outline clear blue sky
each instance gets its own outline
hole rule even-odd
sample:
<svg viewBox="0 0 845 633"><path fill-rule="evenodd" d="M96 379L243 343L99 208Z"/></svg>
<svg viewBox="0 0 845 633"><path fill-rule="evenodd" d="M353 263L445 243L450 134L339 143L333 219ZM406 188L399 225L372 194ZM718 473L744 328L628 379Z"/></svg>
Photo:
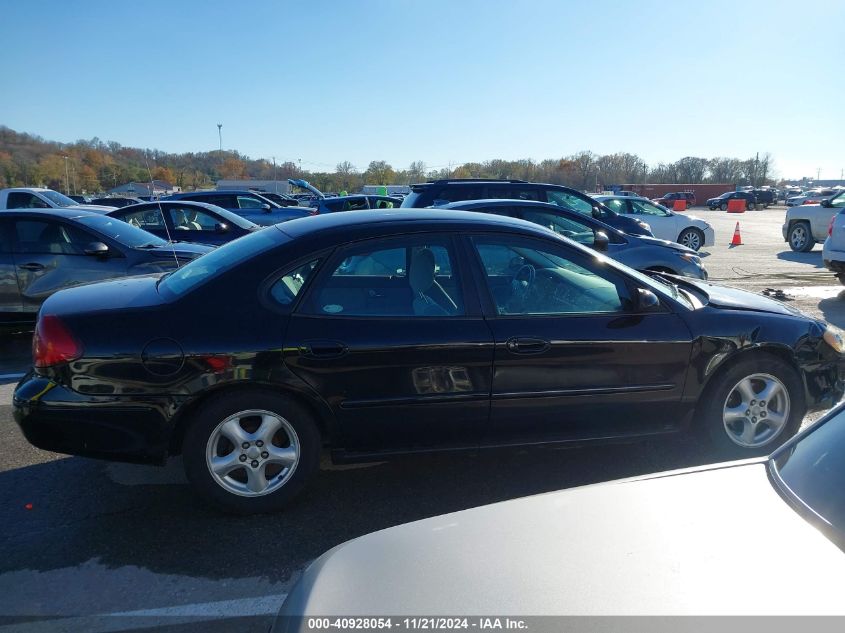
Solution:
<svg viewBox="0 0 845 633"><path fill-rule="evenodd" d="M651 163L675 160L686 155L748 157L770 151L780 176L838 178L845 161L844 1L644 0L449 0L131 1L6 0L0 23L0 124L62 142L95 137L128 145L172 151L203 151L217 148L217 122L223 122L223 146L255 158L276 156L277 161L302 159L303 168L323 171L346 159L363 170L370 160L386 160L398 168L420 159L430 167L496 158L557 158L586 148L598 153L634 151Z"/></svg>

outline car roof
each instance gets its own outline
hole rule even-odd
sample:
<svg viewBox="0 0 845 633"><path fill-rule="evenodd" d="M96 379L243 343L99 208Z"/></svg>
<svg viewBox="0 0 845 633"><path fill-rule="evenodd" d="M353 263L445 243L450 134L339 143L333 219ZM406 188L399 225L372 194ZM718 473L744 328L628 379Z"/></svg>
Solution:
<svg viewBox="0 0 845 633"><path fill-rule="evenodd" d="M637 196L621 195L597 195L595 196L591 196L595 199L600 201L617 199L628 200L638 200L651 201L650 199L644 196L636 195Z"/></svg>
<svg viewBox="0 0 845 633"><path fill-rule="evenodd" d="M65 219L75 219L94 216L100 217L104 214L84 209L62 208L51 208L49 209L16 209L0 210L0 217L6 217L10 215L23 216L21 215L30 216L57 217Z"/></svg>
<svg viewBox="0 0 845 633"><path fill-rule="evenodd" d="M108 212L111 214L118 212L124 212L128 210L133 210L143 206L157 206L158 204L167 205L179 204L180 206L189 207L193 206L211 211L216 212L221 208L216 205L204 202L185 200L161 200L159 201L143 201L139 203L123 207L114 211Z"/></svg>
<svg viewBox="0 0 845 633"><path fill-rule="evenodd" d="M282 231L292 237L296 238L318 233L325 234L336 232L364 232L370 229L374 234L386 229L400 227L417 230L436 230L448 227L451 231L460 230L485 230L516 231L549 237L555 234L544 228L523 220L502 216L465 211L442 209L395 209L350 211L339 213L324 214L292 220L276 225ZM378 231L372 231L377 224Z"/></svg>

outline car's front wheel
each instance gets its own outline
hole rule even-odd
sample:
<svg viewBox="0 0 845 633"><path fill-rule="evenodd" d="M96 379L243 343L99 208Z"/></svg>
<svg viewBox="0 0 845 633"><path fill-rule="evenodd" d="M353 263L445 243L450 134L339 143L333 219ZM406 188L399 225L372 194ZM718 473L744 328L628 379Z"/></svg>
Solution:
<svg viewBox="0 0 845 633"><path fill-rule="evenodd" d="M704 245L704 236L703 232L696 228L686 228L679 236L678 242L683 245L696 251L697 251Z"/></svg>
<svg viewBox="0 0 845 633"><path fill-rule="evenodd" d="M809 223L805 222L795 222L791 227L788 234L788 240L791 250L798 252L808 252L814 247L815 241L812 235Z"/></svg>
<svg viewBox="0 0 845 633"><path fill-rule="evenodd" d="M719 208L723 211L727 211L728 206L727 203L722 203Z"/></svg>
<svg viewBox="0 0 845 633"><path fill-rule="evenodd" d="M708 435L711 447L719 455L740 457L767 454L794 434L798 429L806 411L802 380L796 370L782 359L768 354L755 354L736 362L716 377L702 396L699 421Z"/></svg>
<svg viewBox="0 0 845 633"><path fill-rule="evenodd" d="M220 394L212 397L198 408L185 434L182 447L186 475L195 489L206 501L225 511L238 514L266 513L281 510L301 491L318 467L321 447L320 435L310 415L296 402L284 395L256 390Z"/></svg>

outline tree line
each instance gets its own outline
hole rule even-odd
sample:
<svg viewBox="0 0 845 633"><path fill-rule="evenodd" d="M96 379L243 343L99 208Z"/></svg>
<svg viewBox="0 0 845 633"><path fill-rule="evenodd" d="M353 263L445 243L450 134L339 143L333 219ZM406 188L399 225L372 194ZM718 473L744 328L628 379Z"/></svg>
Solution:
<svg viewBox="0 0 845 633"><path fill-rule="evenodd" d="M773 163L768 153L748 159L684 157L674 162L649 165L637 155L623 152L601 155L585 150L557 159L489 160L431 169L422 161L414 161L406 169L397 169L385 161L375 159L362 171L348 161L339 162L333 172L303 170L291 160L277 164L265 159L252 159L235 151L168 153L156 150L125 147L115 142L104 142L97 138L69 143L58 143L0 126L0 188L18 186L43 186L71 193L98 193L128 182L148 182L152 179L167 181L185 190L212 188L218 179L285 180L292 177L304 178L323 191L359 191L363 185L409 184L437 178L510 178L561 184L588 191L604 188L612 184L672 183L774 184Z"/></svg>

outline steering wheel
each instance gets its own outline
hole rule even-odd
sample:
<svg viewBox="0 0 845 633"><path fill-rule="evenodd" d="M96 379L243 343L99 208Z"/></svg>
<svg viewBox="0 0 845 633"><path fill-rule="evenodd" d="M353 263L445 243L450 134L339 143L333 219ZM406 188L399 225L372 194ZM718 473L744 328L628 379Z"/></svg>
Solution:
<svg viewBox="0 0 845 633"><path fill-rule="evenodd" d="M534 283L536 278L536 270L533 265L527 264L523 264L514 275L511 284L512 292L508 303L516 301L520 304L524 304L525 299Z"/></svg>

